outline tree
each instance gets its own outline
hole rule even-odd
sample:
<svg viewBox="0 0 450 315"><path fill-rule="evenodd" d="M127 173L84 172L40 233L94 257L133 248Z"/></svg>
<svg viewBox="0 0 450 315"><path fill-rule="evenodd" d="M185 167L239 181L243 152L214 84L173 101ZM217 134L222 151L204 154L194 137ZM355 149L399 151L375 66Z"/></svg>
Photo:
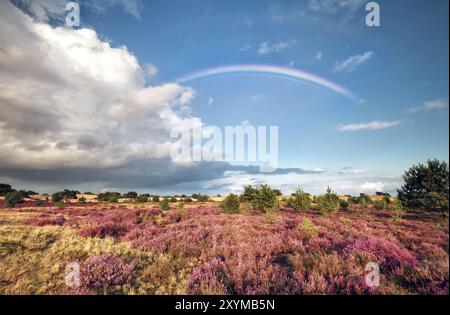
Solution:
<svg viewBox="0 0 450 315"><path fill-rule="evenodd" d="M276 192L267 185L260 185L260 186L256 188L256 193L251 202L253 209L260 211L261 213L265 213L268 209L274 209L278 207L278 201L276 197Z"/></svg>
<svg viewBox="0 0 450 315"><path fill-rule="evenodd" d="M287 205L292 208L296 210L303 210L308 208L311 204L311 200L310 195L306 193L301 189L297 189L295 193L293 193L291 198L289 198Z"/></svg>
<svg viewBox="0 0 450 315"><path fill-rule="evenodd" d="M240 201L243 202L250 202L255 199L255 198L257 194L257 189L250 185L246 185L248 186L244 186L244 190L242 194L240 196Z"/></svg>
<svg viewBox="0 0 450 315"><path fill-rule="evenodd" d="M438 209L448 209L449 205L449 168L446 162L442 162L436 159L434 160L428 160L426 165L422 164L414 165L407 171L405 173L403 177L405 184L398 191L398 197L402 204L408 208L429 209L435 210Z"/></svg>
<svg viewBox="0 0 450 315"><path fill-rule="evenodd" d="M339 207L339 198L337 194L329 187L328 186L326 193L317 198L317 203L320 214L325 215L334 213L338 211Z"/></svg>
<svg viewBox="0 0 450 315"><path fill-rule="evenodd" d="M160 206L161 210L167 211L171 209L170 208L169 202L167 198L165 198L161 201Z"/></svg>
<svg viewBox="0 0 450 315"><path fill-rule="evenodd" d="M0 196L5 196L9 193L13 191L12 186L8 184L0 183Z"/></svg>
<svg viewBox="0 0 450 315"><path fill-rule="evenodd" d="M132 192L128 192L122 196L125 198L132 199L133 199L137 197L139 195L135 192L131 191Z"/></svg>
<svg viewBox="0 0 450 315"><path fill-rule="evenodd" d="M220 203L220 208L222 212L227 213L239 213L240 211L240 200L239 196L236 195L231 193Z"/></svg>
<svg viewBox="0 0 450 315"><path fill-rule="evenodd" d="M13 192L9 192L5 197L5 207L8 208L13 208L17 205L16 204L22 203L24 200L23 194L17 191L11 191Z"/></svg>

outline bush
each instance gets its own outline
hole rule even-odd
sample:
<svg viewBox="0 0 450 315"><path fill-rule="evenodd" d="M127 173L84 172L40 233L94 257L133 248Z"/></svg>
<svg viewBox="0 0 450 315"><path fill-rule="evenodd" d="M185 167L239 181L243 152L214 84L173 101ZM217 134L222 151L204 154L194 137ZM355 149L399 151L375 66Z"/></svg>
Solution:
<svg viewBox="0 0 450 315"><path fill-rule="evenodd" d="M108 202L117 202L120 197L121 196L120 193L116 192L103 192L105 193L100 193L97 197L97 198L99 201ZM113 201L116 200L118 200L117 201Z"/></svg>
<svg viewBox="0 0 450 315"><path fill-rule="evenodd" d="M240 196L240 201L243 202L249 202L253 201L256 197L258 192L257 193L257 189L250 185L246 186L244 186L244 191Z"/></svg>
<svg viewBox="0 0 450 315"><path fill-rule="evenodd" d="M142 195L142 194L136 197L136 202L141 203L149 202L148 201L149 197L146 195Z"/></svg>
<svg viewBox="0 0 450 315"><path fill-rule="evenodd" d="M350 203L349 202L344 200L340 200L339 204L340 208L344 210L348 210L350 205Z"/></svg>
<svg viewBox="0 0 450 315"><path fill-rule="evenodd" d="M178 201L176 197L171 197L170 200L170 202L174 203Z"/></svg>
<svg viewBox="0 0 450 315"><path fill-rule="evenodd" d="M98 293L103 294L114 293L110 290L115 290L117 286L123 285L131 280L134 265L125 263L118 257L111 255L101 255L92 257L86 260L81 267L81 287L79 288L82 292L80 293Z"/></svg>
<svg viewBox="0 0 450 315"><path fill-rule="evenodd" d="M338 195L334 192L332 191L330 187L328 187L326 192L325 194L318 197L317 200L318 209L320 214L325 215L331 214L337 212L339 208L339 199Z"/></svg>
<svg viewBox="0 0 450 315"><path fill-rule="evenodd" d="M5 207L8 208L13 208L18 204L24 202L24 198L22 194L20 192L16 191L12 191L12 192L7 193L5 197Z"/></svg>
<svg viewBox="0 0 450 315"><path fill-rule="evenodd" d="M52 195L52 201L55 203L62 201L64 199L64 195L63 192L57 192L53 194Z"/></svg>
<svg viewBox="0 0 450 315"><path fill-rule="evenodd" d="M160 209L166 211L170 210L170 206L168 200L169 199L164 198L162 202L160 204Z"/></svg>
<svg viewBox="0 0 450 315"><path fill-rule="evenodd" d="M236 195L231 193L220 203L220 208L222 212L227 213L239 213L240 211L240 200L239 196Z"/></svg>
<svg viewBox="0 0 450 315"><path fill-rule="evenodd" d="M194 194L193 193L192 198L195 199L200 202L207 202L209 200L209 196L200 194Z"/></svg>
<svg viewBox="0 0 450 315"><path fill-rule="evenodd" d="M398 197L402 203L404 205L409 208L428 209L448 209L449 203L449 169L447 164L438 160L428 160L426 165L420 164L412 166L403 176L405 183L398 191Z"/></svg>
<svg viewBox="0 0 450 315"><path fill-rule="evenodd" d="M160 200L159 196L153 196L152 198L152 202L160 202Z"/></svg>
<svg viewBox="0 0 450 315"><path fill-rule="evenodd" d="M137 197L139 195L135 192L128 192L122 196L125 198L132 199L133 199Z"/></svg>
<svg viewBox="0 0 450 315"><path fill-rule="evenodd" d="M316 237L318 228L310 219L306 218L298 225L298 228L303 231L308 233L310 237Z"/></svg>
<svg viewBox="0 0 450 315"><path fill-rule="evenodd" d="M39 200L35 203L37 204L35 205L40 207L45 205L45 202L43 200Z"/></svg>
<svg viewBox="0 0 450 315"><path fill-rule="evenodd" d="M264 213L269 209L273 209L278 207L278 201L276 197L276 192L267 185L262 185L256 188L256 193L251 202L253 209L257 210L262 213Z"/></svg>
<svg viewBox="0 0 450 315"><path fill-rule="evenodd" d="M79 203L85 204L86 202L86 198L82 197L80 198L79 198L78 202L79 200Z"/></svg>
<svg viewBox="0 0 450 315"><path fill-rule="evenodd" d="M397 198L389 207L390 211L392 212L392 216L395 222L396 221L400 220L404 212L404 207L401 201Z"/></svg>
<svg viewBox="0 0 450 315"><path fill-rule="evenodd" d="M296 210L303 210L309 208L311 204L311 200L310 196L301 189L298 189L287 202L288 207L290 207Z"/></svg>
<svg viewBox="0 0 450 315"><path fill-rule="evenodd" d="M377 201L374 203L374 209L379 210L386 210L387 205L384 199L383 200Z"/></svg>

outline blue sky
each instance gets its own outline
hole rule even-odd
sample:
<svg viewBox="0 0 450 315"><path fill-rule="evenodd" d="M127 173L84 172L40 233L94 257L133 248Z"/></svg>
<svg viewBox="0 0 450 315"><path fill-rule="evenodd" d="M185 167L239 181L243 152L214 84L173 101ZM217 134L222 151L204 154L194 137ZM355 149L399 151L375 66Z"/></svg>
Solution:
<svg viewBox="0 0 450 315"><path fill-rule="evenodd" d="M448 103L449 33L448 0L427 1L417 0L378 1L381 7L381 26L369 28L365 24L365 0L245 1L171 1L131 1L132 7L119 1L104 1L104 6L94 8L88 1L81 2L81 28L93 29L101 40L110 42L111 47L125 46L144 69L149 65L158 70L144 83L147 87L164 85L192 72L221 66L250 64L273 65L298 69L327 79L351 90L361 100L356 102L328 90L302 82L258 74L239 74L204 78L182 84L196 92L190 103L191 114L207 124L222 127L248 121L254 125L279 125L279 167L324 171L317 185L310 183L318 178L299 175L275 181L276 176L262 177L233 174L233 180L222 182L218 177L203 181L181 181L170 188L159 186L160 191L206 190L213 193L233 189L244 178L244 182L256 183L267 181L288 190L303 184L315 193L323 189L327 182L341 192L355 193L359 190L382 189L392 191L401 183L401 173L411 165L433 157L448 161L449 122ZM54 27L62 26L56 15L46 21ZM33 187L53 189L52 183L41 183ZM33 184L33 180L21 178L17 184ZM102 188L94 184L80 183L81 187ZM103 188L116 188L111 182ZM26 1L17 6L26 7Z"/></svg>

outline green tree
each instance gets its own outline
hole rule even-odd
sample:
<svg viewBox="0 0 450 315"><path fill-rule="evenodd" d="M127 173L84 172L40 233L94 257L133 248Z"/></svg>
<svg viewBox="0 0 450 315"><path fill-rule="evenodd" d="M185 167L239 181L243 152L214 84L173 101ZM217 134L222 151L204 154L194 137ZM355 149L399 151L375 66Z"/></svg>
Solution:
<svg viewBox="0 0 450 315"><path fill-rule="evenodd" d="M309 208L311 204L311 200L310 195L306 193L301 189L297 189L295 193L292 194L287 203L288 207L290 207L296 210L303 210Z"/></svg>
<svg viewBox="0 0 450 315"><path fill-rule="evenodd" d="M243 202L250 202L255 199L255 198L257 194L257 189L250 185L246 185L248 186L244 186L244 190L242 194L240 196L240 201Z"/></svg>
<svg viewBox="0 0 450 315"><path fill-rule="evenodd" d="M0 183L0 196L5 196L9 193L13 191L12 186L8 184Z"/></svg>
<svg viewBox="0 0 450 315"><path fill-rule="evenodd" d="M222 212L227 213L239 213L240 211L240 200L239 196L236 195L231 193L220 203L220 208Z"/></svg>
<svg viewBox="0 0 450 315"><path fill-rule="evenodd" d="M317 198L317 204L320 214L325 215L331 214L337 212L339 208L339 198L337 194L329 187L328 186L326 193L322 195Z"/></svg>
<svg viewBox="0 0 450 315"><path fill-rule="evenodd" d="M17 191L13 191L6 194L5 199L5 207L8 208L13 208L18 204L23 202L24 200L23 194Z"/></svg>
<svg viewBox="0 0 450 315"><path fill-rule="evenodd" d="M251 202L253 209L257 210L262 213L264 213L269 209L274 209L278 207L278 201L276 197L276 192L267 185L263 184L256 188L256 193Z"/></svg>
<svg viewBox="0 0 450 315"><path fill-rule="evenodd" d="M449 168L447 163L436 160L428 160L426 165L422 164L414 165L407 171L405 173L403 177L405 184L398 191L398 197L402 204L409 208L414 208L430 210L443 209L448 209L449 205Z"/></svg>

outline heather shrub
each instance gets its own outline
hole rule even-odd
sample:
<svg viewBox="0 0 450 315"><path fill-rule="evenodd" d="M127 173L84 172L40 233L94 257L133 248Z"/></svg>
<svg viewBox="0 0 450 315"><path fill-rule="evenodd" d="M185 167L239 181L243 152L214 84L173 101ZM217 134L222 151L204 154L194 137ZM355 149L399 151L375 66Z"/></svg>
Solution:
<svg viewBox="0 0 450 315"><path fill-rule="evenodd" d="M125 263L118 257L113 255L101 255L99 256L95 256L88 259L83 263L80 269L80 286L79 290L81 293L104 294L109 294L120 293L121 288L119 287L131 281L134 268L134 265Z"/></svg>
<svg viewBox="0 0 450 315"><path fill-rule="evenodd" d="M262 213L264 213L269 209L276 209L278 206L278 201L276 197L276 192L267 185L262 185L256 188L256 194L251 202L252 208Z"/></svg>
<svg viewBox="0 0 450 315"><path fill-rule="evenodd" d="M222 212L227 213L239 213L240 211L240 200L239 196L236 195L231 193L220 203L220 208Z"/></svg>
<svg viewBox="0 0 450 315"><path fill-rule="evenodd" d="M311 199L309 195L310 194L305 193L302 189L298 189L287 202L287 206L292 208L296 210L304 210L310 207L311 203Z"/></svg>
<svg viewBox="0 0 450 315"><path fill-rule="evenodd" d="M385 239L374 237L370 237L363 240L356 240L349 243L344 249L344 253L349 254L354 254L358 252L366 252L372 254L375 260L374 262L378 263L383 271L393 271L397 268L411 268L417 265L417 260L409 251Z"/></svg>
<svg viewBox="0 0 450 315"><path fill-rule="evenodd" d="M8 208L14 208L16 205L24 202L24 198L20 192L16 191L12 191L12 192L7 193L5 197L5 207Z"/></svg>
<svg viewBox="0 0 450 315"><path fill-rule="evenodd" d="M317 199L317 207L320 214L325 215L331 214L337 212L339 208L339 199L338 195L334 192L332 191L330 187L328 187L326 193L318 198Z"/></svg>
<svg viewBox="0 0 450 315"><path fill-rule="evenodd" d="M92 226L82 229L78 233L79 235L85 237L96 237L101 238L110 237L114 237L116 238L124 236L128 230L128 228L125 224L113 222L105 222L98 225Z"/></svg>

